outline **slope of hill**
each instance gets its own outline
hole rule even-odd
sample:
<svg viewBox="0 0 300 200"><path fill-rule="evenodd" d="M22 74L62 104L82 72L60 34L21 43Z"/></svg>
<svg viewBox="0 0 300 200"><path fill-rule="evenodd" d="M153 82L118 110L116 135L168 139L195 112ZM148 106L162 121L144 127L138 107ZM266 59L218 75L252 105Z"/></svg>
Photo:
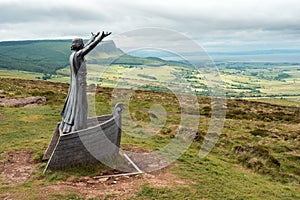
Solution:
<svg viewBox="0 0 300 200"><path fill-rule="evenodd" d="M57 70L65 67L69 64L70 46L71 40L36 40L34 41L20 41L0 42L0 68L4 69L36 72L43 73L55 74ZM99 45L99 49L102 54L113 55L123 53L115 45L113 41L105 41Z"/></svg>
<svg viewBox="0 0 300 200"><path fill-rule="evenodd" d="M198 158L198 153L206 133L210 119L210 99L206 97L198 97L201 114L197 137L188 150L180 158L167 168L148 174L130 177L93 180L93 176L107 173L107 169L100 165L73 168L49 173L45 175L41 174L46 164L41 161L41 157L52 135L53 130L60 119L59 113L63 105L68 88L67 84L36 80L6 79L0 79L1 83L0 90L4 90L11 96L24 97L34 95L46 96L48 100L47 105L30 108L14 108L0 107L0 168L1 172L0 181L0 199L7 199L172 199L281 199L296 199L300 198L299 127L300 114L299 105L288 105L286 100L282 106L280 100L276 103L241 100L228 100L227 107L227 115L224 128L218 142L210 154L204 159ZM179 124L180 118L180 109L175 96L169 93L142 91L136 91L130 102L130 114L134 122L141 124L149 122L151 113L144 111L160 101L168 113L168 121L158 133L147 138L135 137L123 132L121 143L123 149L136 152L145 152L154 151L166 145L176 134L176 126L170 125L170 122ZM98 88L95 95L96 111L100 114L110 113L112 108L111 101L113 88Z"/></svg>
<svg viewBox="0 0 300 200"><path fill-rule="evenodd" d="M10 69L26 71L45 73L55 73L56 70L64 67L68 64L69 48L70 40L58 40L54 41L50 40L42 40L38 41L26 41L4 42L0 42L0 68L5 69Z"/></svg>
<svg viewBox="0 0 300 200"><path fill-rule="evenodd" d="M61 69L69 65L70 46L71 40L35 40L31 41L16 41L0 42L0 69L27 71L48 74L55 74L57 70ZM95 64L111 63L118 64L147 65L158 66L170 64L174 64L174 63L155 58L141 58L124 54L115 44L112 40L104 41L100 43L89 57L89 62ZM174 62L181 65L187 65L183 63Z"/></svg>

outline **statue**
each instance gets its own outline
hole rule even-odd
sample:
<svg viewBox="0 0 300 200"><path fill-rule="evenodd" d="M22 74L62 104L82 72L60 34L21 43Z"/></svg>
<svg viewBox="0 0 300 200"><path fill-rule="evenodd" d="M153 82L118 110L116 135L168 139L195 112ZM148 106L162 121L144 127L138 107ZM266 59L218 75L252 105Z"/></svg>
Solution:
<svg viewBox="0 0 300 200"><path fill-rule="evenodd" d="M86 90L86 77L87 71L84 56L86 55L100 43L103 39L111 34L110 32L98 32L97 34L93 34L89 42L85 46L83 40L77 38L72 41L71 49L73 52L70 57L70 64L71 76L70 85L67 98L61 113L62 117L62 121L58 123L48 146L42 159L47 162L44 173L49 169L61 169L70 166L80 165L90 163L102 162L107 159L111 162L120 162L115 156L119 156L119 152L121 140L122 126L122 117L123 103L118 103L116 104L111 115L104 115L87 118L88 109L88 104Z"/></svg>
<svg viewBox="0 0 300 200"><path fill-rule="evenodd" d="M73 52L70 56L70 64L71 76L70 85L67 98L61 113L62 121L59 127L60 133L68 133L87 128L87 109L88 107L86 89L86 76L87 72L84 55L85 56L98 45L103 39L111 34L111 32L104 32L104 30L100 36L100 31L96 34L92 34L91 38L88 43L84 46L83 39L79 38L74 38L71 45L71 49Z"/></svg>

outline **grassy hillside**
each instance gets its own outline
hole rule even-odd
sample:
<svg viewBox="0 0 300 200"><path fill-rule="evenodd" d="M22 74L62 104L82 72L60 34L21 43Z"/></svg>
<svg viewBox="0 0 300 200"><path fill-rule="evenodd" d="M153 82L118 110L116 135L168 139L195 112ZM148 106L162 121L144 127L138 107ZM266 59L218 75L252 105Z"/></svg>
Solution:
<svg viewBox="0 0 300 200"><path fill-rule="evenodd" d="M68 59L70 52L69 48L71 40L43 40L39 41L26 41L4 42L0 42L0 68L4 69L17 70L36 72L43 73L49 73L53 74L59 69L64 67L68 65Z"/></svg>
<svg viewBox="0 0 300 200"><path fill-rule="evenodd" d="M0 42L0 69L14 70L27 71L46 74L56 74L56 71L69 65L69 56L71 53L70 48L71 40L35 40L31 41L16 41ZM112 62L116 64L147 65L158 66L165 65L173 62L167 62L163 60L155 58L140 58L128 55L119 56L124 53L114 45L114 41L102 41L100 44L90 57L89 62L100 64Z"/></svg>
<svg viewBox="0 0 300 200"><path fill-rule="evenodd" d="M100 165L68 169L41 175L46 163L41 162L41 157L49 141L56 124L60 119L59 113L63 105L68 88L67 84L43 81L2 78L0 89L8 92L10 96L22 97L33 95L42 95L47 97L48 101L47 105L30 108L8 108L0 107L0 168L1 172L0 183L0 199L6 199L126 199L290 199L300 199L300 145L299 130L300 112L299 105L295 102L290 104L286 101L264 102L241 100L227 100L227 115L224 128L217 144L209 155L203 159L198 158L198 153L210 121L210 99L205 97L198 97L200 108L200 123L197 136L187 152L182 155L179 159L166 169L144 175L115 179L94 181L89 178L99 174L108 169ZM150 116L145 110L155 103L161 103L168 112L168 120L174 124L179 123L178 111L180 113L175 96L168 93L144 91L136 91L135 96L131 98L130 109L133 120L141 124L148 123ZM152 151L164 145L174 136L176 128L168 123L155 136L147 138L139 138L123 133L121 142L122 148L139 152ZM96 109L99 114L106 114L111 112L112 108L111 102L112 88L98 88L96 95ZM15 159L19 155L28 159L22 165L23 175L27 168L32 168L31 176L19 183L7 181L9 170L5 167L10 166L14 170L20 161Z"/></svg>

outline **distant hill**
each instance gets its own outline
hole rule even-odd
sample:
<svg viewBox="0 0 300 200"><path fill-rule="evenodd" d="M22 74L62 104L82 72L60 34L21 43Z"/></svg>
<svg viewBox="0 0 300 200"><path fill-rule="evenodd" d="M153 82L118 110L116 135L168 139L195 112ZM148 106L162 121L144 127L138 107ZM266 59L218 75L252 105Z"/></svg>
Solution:
<svg viewBox="0 0 300 200"><path fill-rule="evenodd" d="M40 40L38 41L20 41L4 42L0 42L0 68L27 71L37 72L44 73L55 73L56 69L64 68L68 63L68 57L70 53L70 49L69 48L71 40Z"/></svg>
<svg viewBox="0 0 300 200"><path fill-rule="evenodd" d="M16 41L0 42L0 69L17 70L35 72L47 74L55 74L57 70L64 68L69 65L69 60L71 39L69 40L42 40L20 41ZM175 61L167 61L157 58L144 58L125 54L118 48L112 40L108 41L104 41L97 46L97 50L89 54L89 63L96 63L100 64L103 63L108 64L112 63L116 64L137 65L162 66L163 65L175 65L188 66L184 63Z"/></svg>
<svg viewBox="0 0 300 200"><path fill-rule="evenodd" d="M70 48L71 40L35 40L31 41L18 41L0 42L0 69L16 70L36 72L43 73L51 74L55 74L57 70L61 69L69 65L69 56L71 52ZM113 41L104 41L97 47L104 56L121 54L123 52L116 47Z"/></svg>

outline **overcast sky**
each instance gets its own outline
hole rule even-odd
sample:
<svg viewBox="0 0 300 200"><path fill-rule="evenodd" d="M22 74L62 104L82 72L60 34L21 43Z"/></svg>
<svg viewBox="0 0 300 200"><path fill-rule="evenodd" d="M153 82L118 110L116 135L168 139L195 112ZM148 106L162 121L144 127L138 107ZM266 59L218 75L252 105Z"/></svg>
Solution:
<svg viewBox="0 0 300 200"><path fill-rule="evenodd" d="M0 41L34 39L48 39L82 37L88 38L91 31L106 30L116 34L144 27L158 27L170 29L180 32L191 38L207 49L213 51L226 51L264 49L300 49L300 0L294 0L87 0L81 1L75 0L0 0Z"/></svg>

